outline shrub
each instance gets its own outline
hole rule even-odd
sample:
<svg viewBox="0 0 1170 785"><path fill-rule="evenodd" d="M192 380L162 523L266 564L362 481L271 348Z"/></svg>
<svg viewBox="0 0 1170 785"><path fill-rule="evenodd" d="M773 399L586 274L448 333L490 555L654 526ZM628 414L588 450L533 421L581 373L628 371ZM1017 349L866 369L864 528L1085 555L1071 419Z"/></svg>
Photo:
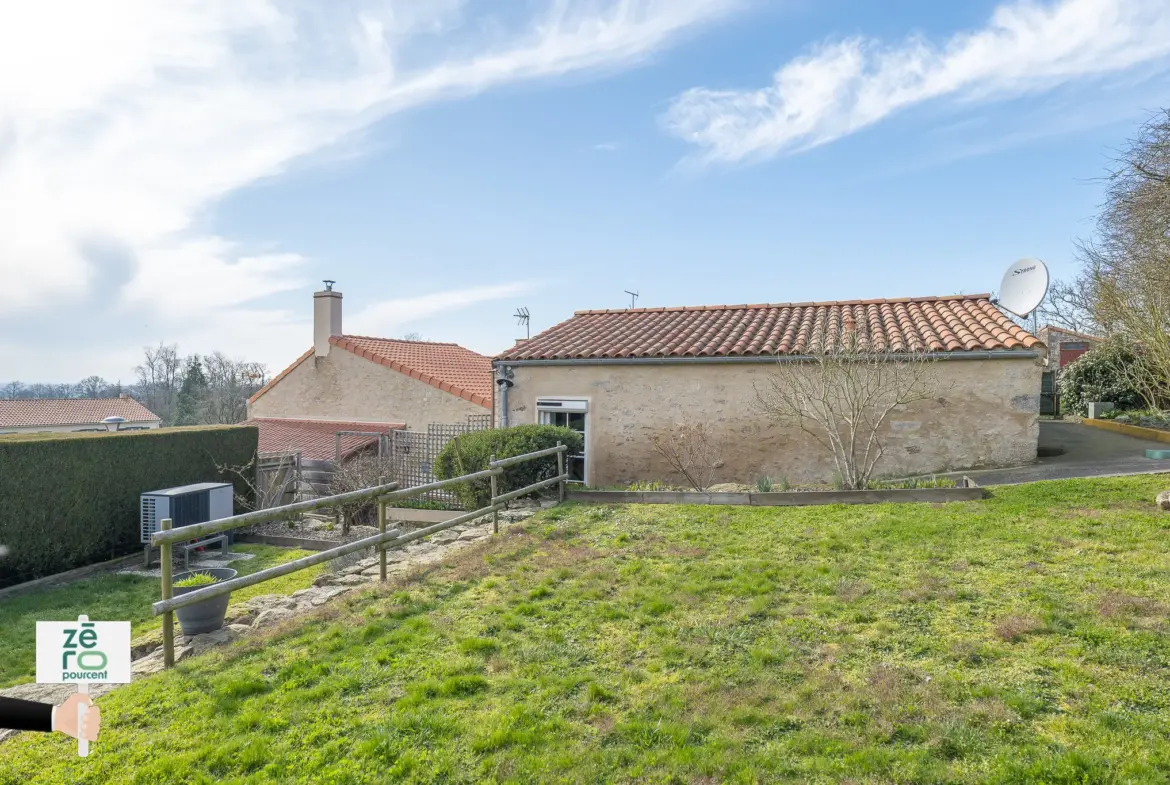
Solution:
<svg viewBox="0 0 1170 785"><path fill-rule="evenodd" d="M254 461L259 432L252 426L208 426L115 433L21 434L0 436L0 542L9 548L9 556L0 561L0 587L125 555L141 547L139 527L139 496L142 492L205 481L233 482L239 495L249 491L245 480L224 467L243 467Z"/></svg>
<svg viewBox="0 0 1170 785"><path fill-rule="evenodd" d="M1095 346L1063 369L1060 376L1060 390L1062 409L1069 413L1086 416L1088 402L1112 402L1121 410L1140 408L1146 405L1144 397L1129 380L1133 374L1127 375L1122 369L1140 362L1140 358L1124 343L1114 340Z"/></svg>
<svg viewBox="0 0 1170 785"><path fill-rule="evenodd" d="M492 455L499 459L507 458L555 447L558 441L568 446L568 453L578 453L583 449L582 436L569 428L545 425L521 425L508 428L477 431L456 437L441 450L433 466L433 472L438 479L447 479L485 470ZM556 455L507 466L497 480L498 492L502 494L556 476L557 463ZM481 509L491 503L490 480L485 478L459 484L453 490L466 510Z"/></svg>

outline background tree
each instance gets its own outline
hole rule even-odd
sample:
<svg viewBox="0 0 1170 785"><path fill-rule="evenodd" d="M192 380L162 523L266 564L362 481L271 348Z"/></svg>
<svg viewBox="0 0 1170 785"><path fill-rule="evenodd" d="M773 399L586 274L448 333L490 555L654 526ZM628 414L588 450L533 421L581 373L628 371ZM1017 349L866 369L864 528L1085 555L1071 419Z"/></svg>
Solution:
<svg viewBox="0 0 1170 785"><path fill-rule="evenodd" d="M187 426L201 424L203 420L203 412L208 392L208 381L204 374L201 360L197 354L187 358L183 380L176 401L174 425Z"/></svg>
<svg viewBox="0 0 1170 785"><path fill-rule="evenodd" d="M423 341L424 339L421 333L415 331L411 331L406 333L401 336L401 340L412 341Z"/></svg>
<svg viewBox="0 0 1170 785"><path fill-rule="evenodd" d="M161 418L163 425L174 424L175 408L184 365L175 345L167 345L160 343L157 347L144 349L144 362L135 368L137 376L137 399Z"/></svg>
<svg viewBox="0 0 1170 785"><path fill-rule="evenodd" d="M78 382L75 388L78 397L87 398L96 398L103 397L110 385L104 379L99 376L94 375L85 378Z"/></svg>
<svg viewBox="0 0 1170 785"><path fill-rule="evenodd" d="M20 381L13 381L5 384L2 391L4 399L13 400L21 398L24 386Z"/></svg>
<svg viewBox="0 0 1170 785"><path fill-rule="evenodd" d="M1105 201L1097 218L1095 237L1082 243L1079 249L1094 320L1107 334L1127 341L1143 359L1133 370L1141 376L1132 380L1152 406L1170 400L1170 110L1163 110L1151 117L1115 159L1115 165L1106 177Z"/></svg>
<svg viewBox="0 0 1170 785"><path fill-rule="evenodd" d="M208 424L231 424L241 422L247 418L247 399L266 383L267 377L263 364L232 359L218 351L204 358L207 382L207 393L204 399L201 422Z"/></svg>
<svg viewBox="0 0 1170 785"><path fill-rule="evenodd" d="M783 426L796 427L811 436L829 453L844 488L866 489L884 453L884 428L894 412L908 406L937 399L943 390L935 361L923 346L884 345L848 316L840 327L828 326L813 334L804 353L810 359L804 363L778 363L763 389L757 388L757 408Z"/></svg>

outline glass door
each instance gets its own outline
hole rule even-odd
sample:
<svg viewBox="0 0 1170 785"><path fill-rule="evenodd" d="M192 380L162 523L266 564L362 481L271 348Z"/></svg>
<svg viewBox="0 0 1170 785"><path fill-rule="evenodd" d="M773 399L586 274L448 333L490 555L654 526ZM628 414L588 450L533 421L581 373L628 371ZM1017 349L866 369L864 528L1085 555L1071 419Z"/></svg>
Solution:
<svg viewBox="0 0 1170 785"><path fill-rule="evenodd" d="M570 428L580 434L582 438L582 452L578 454L568 454L566 468L569 475L568 482L584 483L586 476L586 423L587 413L579 411L558 411L541 409L539 413L539 423Z"/></svg>

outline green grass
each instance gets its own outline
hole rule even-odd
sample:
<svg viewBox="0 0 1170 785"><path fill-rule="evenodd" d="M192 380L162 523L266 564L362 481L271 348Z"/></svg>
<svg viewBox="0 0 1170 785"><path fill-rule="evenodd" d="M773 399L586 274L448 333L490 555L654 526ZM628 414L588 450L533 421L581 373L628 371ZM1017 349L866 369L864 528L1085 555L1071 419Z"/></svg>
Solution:
<svg viewBox="0 0 1170 785"><path fill-rule="evenodd" d="M1151 503L1166 477L1063 481L998 489L989 501L944 504L761 508L702 506L558 507L383 593L348 598L300 627L195 658L103 697L103 735L84 761L66 738L27 734L0 747L0 783L218 783L546 782L1081 783L1166 782L1170 777L1170 518Z"/></svg>
<svg viewBox="0 0 1170 785"><path fill-rule="evenodd" d="M161 626L161 618L150 617L150 604L161 598L159 579L107 573L62 585L0 600L0 664L0 688L35 680L35 622L75 620L82 613L94 620L132 622L132 635L136 637ZM231 551L255 554L256 559L232 561L231 567L243 575L311 554L307 551L287 549L264 545L234 544ZM232 604L263 594L275 593L284 594L309 586L320 567L305 570L232 593Z"/></svg>

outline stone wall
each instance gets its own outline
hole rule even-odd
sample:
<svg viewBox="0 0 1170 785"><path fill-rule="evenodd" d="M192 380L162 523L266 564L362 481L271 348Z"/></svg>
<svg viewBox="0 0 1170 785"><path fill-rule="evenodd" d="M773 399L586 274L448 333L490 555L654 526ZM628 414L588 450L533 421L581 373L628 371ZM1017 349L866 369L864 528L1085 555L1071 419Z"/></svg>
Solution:
<svg viewBox="0 0 1170 785"><path fill-rule="evenodd" d="M424 429L428 423L465 424L467 415L488 413L488 409L386 367L334 346L327 357L308 357L249 407L249 417L295 418L402 423L413 429Z"/></svg>
<svg viewBox="0 0 1170 785"><path fill-rule="evenodd" d="M830 456L813 438L797 429L779 427L755 410L756 388L765 389L768 374L806 372L799 364L731 364L514 366L514 387L508 392L510 425L536 422L536 397L575 397L589 399L587 483L597 486L625 484L637 480L677 480L652 446L651 437L683 421L701 419L714 423L726 439L724 462L715 482L752 483L758 476L785 477L792 483L831 481L834 470ZM915 404L891 417L884 434L886 451L876 473L885 477L1028 463L1035 460L1039 429L1040 362L1033 358L1012 359L940 361L936 367L940 388L939 399Z"/></svg>

